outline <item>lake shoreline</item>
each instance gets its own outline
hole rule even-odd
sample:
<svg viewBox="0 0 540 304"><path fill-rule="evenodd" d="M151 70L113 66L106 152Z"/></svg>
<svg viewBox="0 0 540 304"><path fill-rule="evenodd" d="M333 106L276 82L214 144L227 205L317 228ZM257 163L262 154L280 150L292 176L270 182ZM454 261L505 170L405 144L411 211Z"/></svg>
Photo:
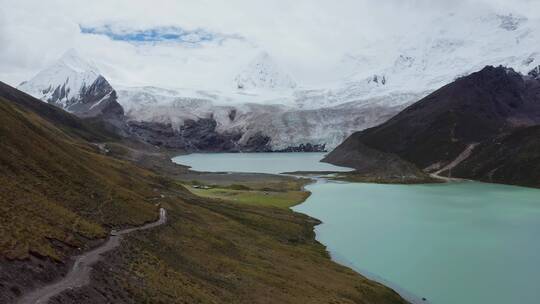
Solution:
<svg viewBox="0 0 540 304"><path fill-rule="evenodd" d="M318 225L314 226L315 238L317 241L324 245L332 261L341 265L349 268L361 275L367 278L390 288L396 292L411 304L433 304L427 299L413 294L395 283L389 281L373 273L359 268L335 251L333 250L320 239L320 232L318 232L320 226L324 224L322 220L305 213L295 210L294 207L299 206L306 203L309 197L305 201L290 208L292 211L304 214L319 221ZM323 176L314 177L314 182L309 184L305 185L304 189L313 194L314 191L309 187L319 183L354 183L345 181L329 179Z"/></svg>
<svg viewBox="0 0 540 304"><path fill-rule="evenodd" d="M359 275L373 281L383 285L389 288L398 294L411 304L416 304L431 303L423 299L413 295L397 285L389 282L379 277L361 270L351 264L345 263L341 260L335 258L335 254L330 250L328 246L319 240L317 232L317 227L323 223L321 220L308 214L294 210L294 207L300 206L308 201L313 193L309 188L313 185L320 182L332 182L351 183L348 181L343 181L331 179L333 175L345 172L343 171L302 171L274 173L238 172L229 172L225 171L217 172L211 172L206 170L202 171L194 170L193 166L187 165L176 159L179 156L184 156L189 154L183 154L171 158L173 162L180 165L189 167L189 171L193 174L198 174L202 175L209 174L218 174L223 180L232 179L238 176L248 175L249 176L259 176L292 177L298 179L307 178L311 181L301 186L301 190L309 193L303 201L290 205L288 208L291 212L304 215L308 217L313 225L314 240L320 243L325 249L330 260L335 263L348 268L355 272ZM207 155L216 153L204 153Z"/></svg>
<svg viewBox="0 0 540 304"><path fill-rule="evenodd" d="M442 261L450 261L456 257L451 252L452 244L444 241L445 221L442 222L430 220L431 217L452 216L451 226L457 237L454 241L458 242L454 247L462 247L465 253L461 253L457 255L458 257L463 254L472 258L476 258L483 255L467 253L472 250L483 250L481 244L476 242L465 245L459 245L465 235L465 242L471 233L479 233L486 236L481 238L484 242L491 241L493 235L503 235L502 232L481 226L471 226L466 224L481 222L501 221L505 222L511 220L508 216L508 212L500 211L509 208L514 212L519 212L530 217L535 215L528 215L525 211L531 201L531 195L535 195L535 188L472 181L456 180L439 180L434 183L415 183L395 184L377 183L373 181L359 183L334 179L336 174L344 174L341 172L337 172L329 170L316 170L312 171L300 170L287 170L284 174L311 178L319 181L319 183L306 184L305 189L313 194L303 203L298 205L292 209L293 212L305 214L312 218L321 220L321 224L314 227L315 239L325 246L330 259L336 263L346 266L362 276L378 282L394 290L411 303L431 303L455 303L456 299L452 301L448 302L441 300L441 296L428 291L432 289L437 290L437 285L431 287L436 281L428 280L418 288L411 288L411 283L407 282L406 286L402 287L398 280L393 279L384 274L386 272L364 270L367 269L374 269L361 253L356 255L358 257L362 256L361 265L365 265L358 268L359 263L353 263L349 261L341 253L343 252L332 242L328 242L327 232L335 229L335 224L345 221L342 217L337 222L326 219L328 214L335 211L335 198L340 198L340 206L344 197L343 197L345 189L341 188L334 193L331 200L324 203L331 210L324 213L308 211L305 207L317 200L320 193L316 190L322 179L324 184L336 184L340 187L367 188L375 188L376 192L372 193L356 195L356 197L365 197L368 201L378 200L377 195L386 194L387 190L391 190L389 194L396 191L415 192L419 195L428 195L429 204L420 206L416 206L415 199L408 199L399 194L391 199L398 208L406 208L396 214L398 217L389 222L391 226L419 215L424 215L417 223L412 222L407 224L403 227L396 227L396 233L392 232L385 233L381 236L404 235L406 238L416 234L402 230L402 228L406 228L411 225L414 227L420 225L435 225L433 232L429 229L417 228L424 232L420 235L424 235L426 231L442 235L434 240L429 239L411 244L401 242L404 247L412 246L415 250L406 250L415 254L407 263L415 263L415 255L421 256L427 254L431 248L448 248L440 253L448 252L440 257L431 253L427 256L429 262L442 258ZM474 274L479 277L468 285L468 287L460 287L459 292L455 291L451 293L451 297L463 297L457 301L474 301L470 299L481 299L486 296L488 299L493 292L485 291L481 288L483 281L492 281L497 282L496 276L492 276L482 279L482 274L493 271L491 267L489 271L479 272ZM379 246L379 241L376 242L364 248L371 248L372 254L386 256L388 261L396 258L393 247L383 246ZM380 235L379 228L384 228L383 231L387 230L383 221L375 225L364 224L365 228L358 228L360 232L369 233L373 232L376 235ZM424 265L414 271L415 275L419 279L423 278L428 279L433 276L425 274L431 269L437 269L437 267ZM455 271L467 271L468 267L466 262L454 264L451 262L445 262L449 265L453 265L448 274L439 274L450 277ZM523 204L514 203L513 201L517 195L521 194L525 195ZM495 243L488 246L503 246L500 250L507 250L504 242L500 244L495 237ZM479 263L487 263L492 259L497 259L499 255L493 255L488 259L481 259ZM451 290L452 285L451 282L446 282L450 285L439 285L439 289L444 286L443 290ZM491 201L497 201L496 205L504 204L499 209L491 207ZM489 202L483 203L479 200L485 195L489 195ZM381 208L380 204L373 204L370 210L377 210ZM499 298L489 302L494 303L505 303L499 301L504 297L499 295ZM512 204L506 204L500 199L507 197ZM348 211L347 214L353 216L360 211ZM368 217L366 223L381 215L375 214L372 219ZM394 271L403 267L403 264L393 267ZM350 240L349 244L359 243L358 241ZM514 263L519 263L519 259L513 259ZM407 214L414 211L417 213L407 216ZM334 174L334 176L322 176L326 174ZM459 223L466 221L460 225L455 225L454 222ZM454 189L462 189L455 192L450 192ZM329 230L324 227L329 228L328 223L333 227ZM341 238L348 233L342 234L338 237ZM474 303L483 303L486 301L477 301ZM465 195L464 200L458 197ZM483 210L472 213L469 213L475 210ZM357 218L356 222L364 220ZM415 290L415 292L409 292L408 290ZM469 212L463 213L465 210L469 210ZM502 275L499 277L503 278L506 276ZM422 297L415 295L419 293ZM437 201L437 205L432 203ZM415 208L420 208L417 212ZM450 208L446 212L445 208ZM419 274L424 272L424 276ZM406 258L401 256L399 259ZM430 198L429 195L435 195ZM469 219L472 215L473 219ZM361 238L362 242L365 238ZM468 280L460 280L465 282Z"/></svg>
<svg viewBox="0 0 540 304"><path fill-rule="evenodd" d="M480 300L492 297L493 292L483 286L505 281L505 275L486 277L483 273L491 273L503 259L511 268L527 269L536 264L529 255L536 249L528 249L523 252L511 250L516 246L506 244L518 236L500 238L506 229L504 224L494 231L493 225L502 221L515 226L522 224L528 236L536 230L528 226L540 211L534 200L536 189L532 188L460 180L439 184L403 185L360 184L356 185L340 182L336 185L331 196L326 189L321 197L322 186L331 186L333 182L310 185L306 188L313 193L309 200L293 210L320 219L323 223L316 227L317 240L326 245L328 250L335 261L393 289L409 301L420 303L469 303L470 298L472 303L509 303L504 301L488 301ZM474 279L465 280L468 287L447 281L448 286L443 287L434 281L425 285L419 282L430 282L429 278L460 276L469 269L475 269L479 263L487 270L475 272ZM328 198L347 191L344 187L355 188L361 187L374 190L357 192L356 197L364 197L361 204L352 204L351 200L343 197L337 207L343 211L337 213ZM407 277L412 274L400 274L401 269L408 269L408 264L417 265L416 275L418 282L403 281L409 286L403 287L394 281L398 277ZM403 194L413 192L434 196L419 206ZM453 300L441 300L441 290L454 289ZM459 195L464 195L465 199L456 201L451 196L443 194L458 188ZM505 270L514 279L518 273L523 277L534 275L529 269L524 273ZM400 235L407 240L413 236L420 241L399 241L395 244L393 235ZM520 296L530 299L522 303L537 303L530 300L535 292L529 288L527 296L520 291ZM440 264L448 264L451 269L443 274L436 272ZM480 258L493 248L501 254L492 255L488 260ZM531 219L515 224L516 217L515 213ZM471 235L479 235L484 244L468 240ZM416 237L419 228L433 238ZM461 256L470 260L458 263L442 262L454 260ZM390 197L394 207L388 206L383 197ZM486 222L490 224L479 226L474 224L470 227L463 223L481 223ZM452 255L452 248L461 247L462 252ZM371 235L370 229L377 229L372 233L383 238L363 237ZM354 208L340 207L344 202L351 206L367 206ZM451 216L450 222L442 221L437 218ZM389 210L394 215L389 218L383 217ZM434 252L448 252L442 256L434 255ZM366 212L363 216L343 216L349 214L362 214ZM354 223L364 223L356 226L350 226L354 217ZM357 232L351 234L350 228L362 233L356 236ZM397 257L400 263L388 263ZM356 262L351 262L346 256L356 258ZM443 249L431 252L431 248L445 248ZM482 196L488 196L487 201L480 200ZM342 216L328 216L334 212ZM354 247L359 249L346 249L356 243ZM490 203L497 197L499 202ZM471 210L481 210L470 214ZM423 301L421 297L426 297L428 301ZM448 237L449 230L454 231ZM442 196L445 201L438 201ZM421 214L420 220L415 215ZM431 288L434 293L427 293ZM515 292L520 289L511 289ZM372 270L366 271L364 267ZM390 225L389 229L383 228Z"/></svg>

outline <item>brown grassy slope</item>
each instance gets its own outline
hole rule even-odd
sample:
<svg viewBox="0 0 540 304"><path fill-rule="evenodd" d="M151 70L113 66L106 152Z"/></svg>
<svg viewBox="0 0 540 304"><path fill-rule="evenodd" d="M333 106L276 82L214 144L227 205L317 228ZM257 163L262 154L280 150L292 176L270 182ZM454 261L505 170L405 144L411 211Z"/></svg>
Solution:
<svg viewBox="0 0 540 304"><path fill-rule="evenodd" d="M154 230L130 235L118 252L108 254L104 262L99 264L93 276L93 286L69 292L56 299L52 304L129 303L270 303L321 303L402 304L406 303L396 293L378 283L366 279L349 269L331 261L324 247L314 240L313 226L317 221L285 209L242 205L185 196L178 197L166 192L166 198L161 201L168 211L169 221L167 225Z"/></svg>
<svg viewBox="0 0 540 304"><path fill-rule="evenodd" d="M162 191L165 197L157 199L168 211L168 224L155 230L130 235L118 250L107 255L106 259L97 266L93 274L92 285L65 293L50 304L131 303L324 303L352 303L405 304L404 300L391 290L331 261L323 245L315 241L313 227L318 221L286 209L243 205L197 197L193 195L171 191ZM228 175L184 173L177 172L173 177L189 180L199 180L211 184L219 184L223 187L240 184L257 190L270 186L285 190L299 190L303 183L294 184L292 179L267 175L235 174ZM175 166L167 158L142 162L162 172L174 171Z"/></svg>
<svg viewBox="0 0 540 304"><path fill-rule="evenodd" d="M154 195L152 183L157 184L157 179L153 174L135 167L126 162L120 161L101 155L82 138L100 138L100 134L84 127L81 122L72 116L21 93L17 95L1 86L0 91L0 150L0 211L2 215L0 223L0 256L11 258L26 258L30 252L56 259L62 259L62 251L52 245L51 239L72 246L83 246L86 239L100 238L106 236L106 226L135 225L154 219L157 213L153 204L145 202L145 198ZM15 96L16 101L5 98ZM38 115L36 109L43 112Z"/></svg>
<svg viewBox="0 0 540 304"><path fill-rule="evenodd" d="M142 285L126 285L143 302L190 303L289 303L404 303L397 294L379 284L368 280L348 269L334 263L329 259L324 247L314 240L313 226L315 222L306 217L287 210L242 206L192 200L170 208L183 215L181 221L173 217L171 225L155 236L161 246L149 247L144 238L133 238L132 242L139 245L139 250L123 251L129 263L126 274L135 275L145 279ZM159 256L161 261L154 267L148 257Z"/></svg>

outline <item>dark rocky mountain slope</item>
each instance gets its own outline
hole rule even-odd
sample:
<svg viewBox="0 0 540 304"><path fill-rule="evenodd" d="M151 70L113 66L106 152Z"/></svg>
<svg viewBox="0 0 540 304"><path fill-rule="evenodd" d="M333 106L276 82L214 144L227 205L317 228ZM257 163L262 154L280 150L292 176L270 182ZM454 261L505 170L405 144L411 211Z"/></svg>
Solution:
<svg viewBox="0 0 540 304"><path fill-rule="evenodd" d="M271 152L272 150L269 144L270 138L259 133L254 134L244 143L239 143L243 133L237 132L229 132L221 133L217 131L217 121L211 118L206 119L192 120L188 120L181 126L177 129L170 124L153 122L135 121L127 121L128 133L135 138L153 145L169 149L190 152Z"/></svg>
<svg viewBox="0 0 540 304"><path fill-rule="evenodd" d="M540 81L531 76L524 76L510 69L489 66L480 71L459 79L444 87L409 107L382 125L355 133L326 157L326 161L342 165L344 160L357 166L366 162L366 158L358 157L348 159L352 149L363 151L363 147L390 154L415 165L419 168L428 171L435 171L448 165L472 144L482 143L521 128L540 124ZM472 155L476 153L474 148Z"/></svg>
<svg viewBox="0 0 540 304"><path fill-rule="evenodd" d="M103 76L99 76L89 87L82 87L79 100L73 100L73 102L68 105L67 110L72 113L80 117L94 117L98 116L103 117L106 119L116 119L124 117L124 111L122 107L118 102L116 92L109 83Z"/></svg>

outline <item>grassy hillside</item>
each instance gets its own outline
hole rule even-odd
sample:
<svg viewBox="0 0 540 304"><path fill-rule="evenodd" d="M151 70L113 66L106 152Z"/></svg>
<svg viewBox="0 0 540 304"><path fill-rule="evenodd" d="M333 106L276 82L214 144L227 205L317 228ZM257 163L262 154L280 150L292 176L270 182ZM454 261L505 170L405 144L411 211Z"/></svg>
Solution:
<svg viewBox="0 0 540 304"><path fill-rule="evenodd" d="M164 227L130 236L118 252L110 253L94 274L94 285L67 293L57 298L55 303L89 304L113 302L117 304L130 303L233 303L237 304L272 303L351 303L403 304L407 303L391 290L331 261L323 245L315 241L313 227L318 221L282 208L271 208L203 199L196 197L177 196L173 193L165 192L165 198L160 201L169 211L170 222Z"/></svg>
<svg viewBox="0 0 540 304"><path fill-rule="evenodd" d="M149 172L135 167L126 162L115 160L100 154L99 149L86 142L84 138L107 138L104 134L86 128L78 119L53 107L21 95L14 102L8 90L2 90L0 97L0 166L1 176L0 209L3 215L0 224L0 255L13 259L27 258L30 253L60 260L64 252L61 247L53 245L55 240L69 246L82 247L88 239L103 238L110 227L139 224L156 218L156 207L145 200L152 196L159 179ZM38 115L35 110L46 113Z"/></svg>

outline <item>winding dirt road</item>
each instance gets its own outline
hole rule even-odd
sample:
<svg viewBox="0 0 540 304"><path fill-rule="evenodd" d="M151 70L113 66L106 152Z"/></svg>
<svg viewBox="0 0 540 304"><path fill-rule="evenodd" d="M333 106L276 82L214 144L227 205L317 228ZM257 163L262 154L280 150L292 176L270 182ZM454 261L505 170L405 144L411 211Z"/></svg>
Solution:
<svg viewBox="0 0 540 304"><path fill-rule="evenodd" d="M155 222L144 225L139 227L131 228L119 231L112 231L109 240L100 246L77 257L71 269L66 276L59 281L42 287L24 296L18 303L23 304L45 304L53 297L66 290L82 287L90 282L90 274L93 264L100 260L102 254L112 250L119 246L123 235L136 231L150 229L165 224L167 220L166 210L161 207L159 219Z"/></svg>
<svg viewBox="0 0 540 304"><path fill-rule="evenodd" d="M429 175L431 176L431 177L443 180L447 182L454 181L461 181L464 179L456 178L452 178L451 175L451 170L462 162L470 156L475 148L478 144L479 143L474 143L469 145L468 145L464 151L455 159L447 165L441 169ZM439 175L441 174L441 173L446 171L449 171L449 177Z"/></svg>

